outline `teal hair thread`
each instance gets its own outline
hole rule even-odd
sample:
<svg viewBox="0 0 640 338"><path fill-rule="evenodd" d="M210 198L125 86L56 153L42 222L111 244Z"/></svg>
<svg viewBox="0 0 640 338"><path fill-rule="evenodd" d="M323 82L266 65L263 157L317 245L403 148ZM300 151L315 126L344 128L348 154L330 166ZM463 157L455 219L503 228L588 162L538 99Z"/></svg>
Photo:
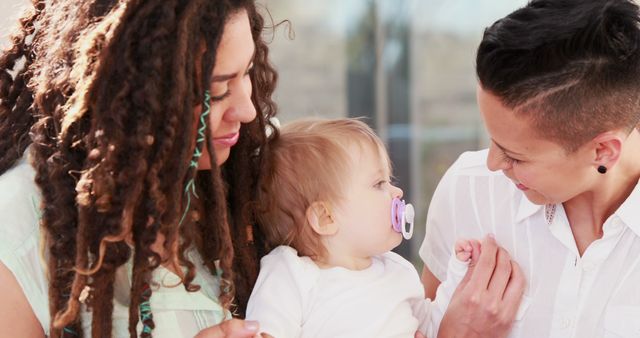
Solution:
<svg viewBox="0 0 640 338"><path fill-rule="evenodd" d="M77 332L74 330L68 327L64 327L63 330L63 336L62 334L63 338L66 333L70 334L74 336L78 336Z"/></svg>
<svg viewBox="0 0 640 338"><path fill-rule="evenodd" d="M202 144L206 139L206 133L208 117L210 113L210 103L211 99L209 91L207 89L204 93L204 103L203 101L204 110L201 115L197 132L196 146L190 163L189 168L197 169L199 159L202 155ZM187 197L187 204L183 214L179 222L179 226L181 226L190 208L192 193L195 198L199 198L196 191L194 178L192 177L186 184L184 191Z"/></svg>
<svg viewBox="0 0 640 338"><path fill-rule="evenodd" d="M153 329L149 324L148 326L148 321L153 319L150 303L151 291L149 284L144 284L142 294L143 301L140 303L139 308L140 314L140 318L143 324L142 333L147 334L151 334Z"/></svg>
<svg viewBox="0 0 640 338"><path fill-rule="evenodd" d="M32 196L31 199L34 210L37 216L39 221L42 220L42 212L39 207L38 207L34 196Z"/></svg>

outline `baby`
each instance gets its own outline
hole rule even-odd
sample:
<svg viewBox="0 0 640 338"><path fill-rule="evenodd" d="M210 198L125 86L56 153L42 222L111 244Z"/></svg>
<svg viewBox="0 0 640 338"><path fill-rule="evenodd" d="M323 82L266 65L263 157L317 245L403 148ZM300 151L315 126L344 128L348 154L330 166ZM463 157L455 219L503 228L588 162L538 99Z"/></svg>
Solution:
<svg viewBox="0 0 640 338"><path fill-rule="evenodd" d="M391 164L383 143L365 123L355 119L330 120L302 120L283 126L279 137L270 146L271 167L264 168L265 175L257 197L257 216L269 243L276 248L262 259L260 273L248 305L246 319L259 321L263 336L280 338L301 337L413 337L417 331L430 337L436 337L439 323L455 288L466 272L468 262L479 255L479 243L475 241L459 241L455 247L456 257L450 260L447 280L440 286L435 302L425 298L423 286L413 265L400 256L390 251L412 234L412 207L401 201L403 191L391 183ZM411 225L408 231L405 225L407 219Z"/></svg>

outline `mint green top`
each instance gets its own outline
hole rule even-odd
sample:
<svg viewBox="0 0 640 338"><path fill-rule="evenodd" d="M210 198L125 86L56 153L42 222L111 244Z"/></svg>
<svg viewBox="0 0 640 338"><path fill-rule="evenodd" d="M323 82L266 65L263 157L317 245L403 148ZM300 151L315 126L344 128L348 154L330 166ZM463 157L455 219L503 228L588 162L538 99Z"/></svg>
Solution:
<svg viewBox="0 0 640 338"><path fill-rule="evenodd" d="M0 260L14 274L44 330L47 335L49 331L50 319L47 302L47 277L41 240L42 236L39 225L39 216L40 192L34 181L35 172L29 161L29 156L25 155L15 166L0 177ZM152 331L155 338L166 338L192 337L201 330L230 317L230 313L222 309L218 302L219 280L207 271L198 255L194 254L189 256L196 266L197 275L193 282L201 286L199 292L187 292L181 284L178 276L161 266L153 272L152 278L157 287L152 287L153 293L150 302L156 328ZM113 337L128 337L129 293L131 282L132 261L117 270L116 278L113 321ZM90 313L82 311L85 333L90 331ZM143 327L139 322L139 333Z"/></svg>

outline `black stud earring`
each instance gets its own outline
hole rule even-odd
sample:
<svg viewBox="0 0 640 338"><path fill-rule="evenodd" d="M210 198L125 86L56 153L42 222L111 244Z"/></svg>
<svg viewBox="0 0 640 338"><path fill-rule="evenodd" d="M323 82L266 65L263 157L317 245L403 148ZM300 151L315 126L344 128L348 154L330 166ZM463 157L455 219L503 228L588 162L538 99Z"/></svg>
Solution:
<svg viewBox="0 0 640 338"><path fill-rule="evenodd" d="M605 166L601 165L600 165L597 170L599 170L597 171L601 174L605 174L607 172L607 168Z"/></svg>

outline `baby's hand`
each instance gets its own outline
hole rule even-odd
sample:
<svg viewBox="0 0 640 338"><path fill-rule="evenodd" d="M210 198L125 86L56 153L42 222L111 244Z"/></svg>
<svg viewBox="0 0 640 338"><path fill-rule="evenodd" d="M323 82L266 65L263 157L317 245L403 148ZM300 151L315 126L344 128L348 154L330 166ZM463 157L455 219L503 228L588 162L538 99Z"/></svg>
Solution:
<svg viewBox="0 0 640 338"><path fill-rule="evenodd" d="M455 242L455 251L456 257L459 261L466 262L470 260L474 263L479 256L480 252L480 242L477 240L467 240L461 239Z"/></svg>

